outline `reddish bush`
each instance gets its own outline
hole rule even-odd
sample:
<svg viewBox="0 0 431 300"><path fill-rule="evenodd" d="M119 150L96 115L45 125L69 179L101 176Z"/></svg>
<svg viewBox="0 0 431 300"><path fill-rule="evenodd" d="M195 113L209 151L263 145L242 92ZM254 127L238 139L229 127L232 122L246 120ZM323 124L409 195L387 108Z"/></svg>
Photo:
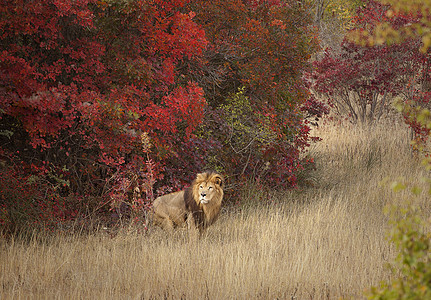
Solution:
<svg viewBox="0 0 431 300"><path fill-rule="evenodd" d="M39 0L31 2L21 1L6 1L0 8L0 25L2 29L0 40L0 142L3 151L5 164L31 165L41 169L37 176L42 180L50 180L47 171L59 179L61 175L69 184L61 189L64 194L92 195L98 197L105 197L132 173L138 174L151 162L158 171L153 175L158 176L167 160L178 152L182 144L186 144L202 118L205 104L202 89L191 81L177 84L177 77L181 75L178 65L185 60L192 60L200 56L207 43L204 32L184 10L185 1L68 1ZM153 159L149 158L142 149L141 134L148 134L154 146ZM48 193L40 197L47 203L57 200ZM110 179L114 174L121 179L115 180ZM11 197L3 192L3 198Z"/></svg>
<svg viewBox="0 0 431 300"><path fill-rule="evenodd" d="M418 39L408 38L399 43L392 41L388 44L382 45L371 45L365 42L371 33L380 22L388 22L393 28L407 27L416 22L415 18L408 14L386 14L390 7L374 0L370 0L358 9L357 14L352 32L358 34L364 43L360 44L352 42L350 34L346 36L341 46L341 51L337 52L332 49L327 49L321 58L314 62L315 69L309 78L312 88L323 97L327 98L330 103L334 105L339 114L350 118L353 122L370 123L377 121L389 111L392 106L392 100L396 95L405 98L410 98L420 90L426 89L424 83L429 82L430 56L419 51L420 43Z"/></svg>
<svg viewBox="0 0 431 300"><path fill-rule="evenodd" d="M301 168L299 154L310 142L301 109L308 96L301 77L316 44L307 22L305 9L295 1L221 1L217 2L177 0L125 1L18 0L4 2L0 8L0 137L2 183L12 189L0 190L2 216L5 224L19 197L12 191L26 188L29 194L23 196L21 204L30 211L42 206L46 215L28 213L43 220L49 216L64 221L83 211L78 209L80 199L91 199L93 209L125 206L129 215L146 209L156 194L181 188L190 181L195 173L211 166L222 169L234 180L256 177L267 183L277 182L288 187L296 185L295 173ZM229 153L230 142L226 134L235 127L223 121L227 115L216 110L227 103L230 95L236 93L239 86L245 86L251 109L247 113L271 138L253 144L249 153ZM214 117L218 120L202 127L202 119Z"/></svg>
<svg viewBox="0 0 431 300"><path fill-rule="evenodd" d="M236 185L247 180L258 180L264 185L270 185L282 187L293 187L297 184L296 173L302 168L299 154L311 141L308 136L308 126L303 121L307 112L321 114L318 101L308 102L308 108L304 106L309 95L302 79L303 71L309 68L309 57L317 49L317 41L309 23L306 8L297 1L230 1L194 1L189 4L196 13L195 21L204 27L209 44L204 53L206 63L199 71L201 75L197 81L203 87L209 106L204 125L211 138L217 140L220 148L212 152L210 165L221 168ZM247 98L248 105L233 105L232 101L243 86L243 96ZM237 118L237 123L228 120Z"/></svg>

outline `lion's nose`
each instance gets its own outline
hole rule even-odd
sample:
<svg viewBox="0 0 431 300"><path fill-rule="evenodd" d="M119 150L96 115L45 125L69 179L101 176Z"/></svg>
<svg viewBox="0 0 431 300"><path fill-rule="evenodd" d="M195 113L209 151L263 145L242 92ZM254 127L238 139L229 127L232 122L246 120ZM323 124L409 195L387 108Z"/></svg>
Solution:
<svg viewBox="0 0 431 300"><path fill-rule="evenodd" d="M204 197L206 196L206 193L201 193L201 196Z"/></svg>

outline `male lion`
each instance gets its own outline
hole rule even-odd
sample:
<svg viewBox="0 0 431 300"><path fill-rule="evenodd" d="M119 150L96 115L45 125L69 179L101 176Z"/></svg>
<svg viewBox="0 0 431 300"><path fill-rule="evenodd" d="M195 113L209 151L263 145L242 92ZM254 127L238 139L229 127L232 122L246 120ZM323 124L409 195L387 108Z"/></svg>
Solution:
<svg viewBox="0 0 431 300"><path fill-rule="evenodd" d="M160 226L166 230L171 231L177 227L182 227L186 225L190 229L198 228L201 233L209 226L215 222L219 215L223 196L223 177L219 174L211 172L207 172L197 174L196 178L192 183L190 187L184 190L158 197L153 204L153 223Z"/></svg>

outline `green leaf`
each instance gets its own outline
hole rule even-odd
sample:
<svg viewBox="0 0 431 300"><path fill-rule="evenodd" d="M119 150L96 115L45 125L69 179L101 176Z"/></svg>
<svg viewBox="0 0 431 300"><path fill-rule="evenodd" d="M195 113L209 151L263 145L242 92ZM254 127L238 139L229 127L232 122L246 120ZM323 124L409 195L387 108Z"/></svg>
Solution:
<svg viewBox="0 0 431 300"><path fill-rule="evenodd" d="M402 190L406 189L406 185L400 182L394 181L396 182L392 182L391 187L391 188L394 192L398 192Z"/></svg>
<svg viewBox="0 0 431 300"><path fill-rule="evenodd" d="M411 191L413 194L417 196L421 194L422 193L422 189L416 186L414 186Z"/></svg>

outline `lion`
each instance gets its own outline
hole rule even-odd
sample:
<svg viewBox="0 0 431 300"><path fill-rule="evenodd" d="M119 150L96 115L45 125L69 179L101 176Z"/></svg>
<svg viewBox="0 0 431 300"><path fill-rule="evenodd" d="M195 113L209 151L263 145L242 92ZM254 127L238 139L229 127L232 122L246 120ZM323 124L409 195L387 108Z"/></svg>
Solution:
<svg viewBox="0 0 431 300"><path fill-rule="evenodd" d="M201 235L206 228L213 224L218 218L223 198L223 184L224 180L221 175L213 172L198 173L190 187L183 190L158 197L153 204L153 223L172 233L174 228L187 226L190 229L198 229Z"/></svg>

